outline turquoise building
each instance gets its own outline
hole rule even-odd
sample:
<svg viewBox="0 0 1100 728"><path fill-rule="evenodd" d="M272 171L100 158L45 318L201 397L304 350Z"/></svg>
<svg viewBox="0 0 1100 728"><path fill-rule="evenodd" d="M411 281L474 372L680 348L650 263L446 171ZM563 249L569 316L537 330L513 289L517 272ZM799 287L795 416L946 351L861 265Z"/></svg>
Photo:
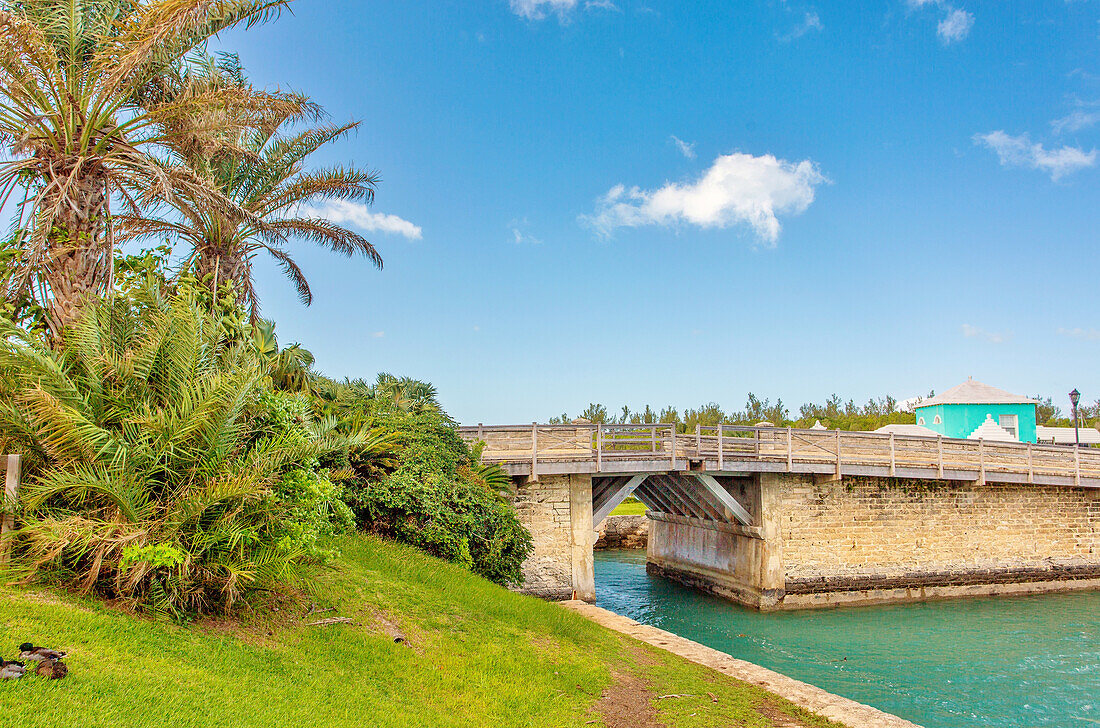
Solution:
<svg viewBox="0 0 1100 728"><path fill-rule="evenodd" d="M978 438L1036 443L1036 400L1021 396L975 381L971 378L966 382L933 397L920 402L914 407L918 424L946 437L959 438Z"/></svg>

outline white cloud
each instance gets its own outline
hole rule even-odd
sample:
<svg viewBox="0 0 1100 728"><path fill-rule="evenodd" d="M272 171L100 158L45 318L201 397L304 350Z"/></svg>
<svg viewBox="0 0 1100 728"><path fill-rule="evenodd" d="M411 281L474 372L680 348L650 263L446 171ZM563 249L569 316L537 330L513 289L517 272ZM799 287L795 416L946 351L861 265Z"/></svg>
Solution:
<svg viewBox="0 0 1100 728"><path fill-rule="evenodd" d="M539 20L547 17L547 13L555 13L563 20L567 13L576 7L578 0L510 0L511 9L515 14L530 20Z"/></svg>
<svg viewBox="0 0 1100 728"><path fill-rule="evenodd" d="M580 0L510 0L510 8L516 15L529 20L541 20L551 15L556 15L561 22L565 22L572 11L578 7ZM585 11L601 10L613 12L621 12L620 7L612 0L586 0L583 5Z"/></svg>
<svg viewBox="0 0 1100 728"><path fill-rule="evenodd" d="M1003 333L987 331L969 324L963 324L961 330L964 336L968 338L979 338L990 343L1003 343L1011 337L1011 333Z"/></svg>
<svg viewBox="0 0 1100 728"><path fill-rule="evenodd" d="M581 218L603 235L609 235L615 228L686 223L703 228L724 228L737 224L749 225L761 242L774 247L780 232L779 214L802 214L814 200L816 186L828 181L811 160L794 163L769 155L753 156L741 152L718 157L707 171L697 180L684 183L667 183L654 191L617 185L599 199L595 213Z"/></svg>
<svg viewBox="0 0 1100 728"><path fill-rule="evenodd" d="M519 245L541 245L543 241L528 232L529 222L527 218L517 219L512 220L508 225L514 244Z"/></svg>
<svg viewBox="0 0 1100 728"><path fill-rule="evenodd" d="M395 215L372 212L366 205L345 200L327 200L321 206L308 206L303 211L338 224L349 224L368 232L379 232L400 235L412 240L422 239L422 228Z"/></svg>
<svg viewBox="0 0 1100 728"><path fill-rule="evenodd" d="M1051 126L1054 133L1059 135L1066 132L1073 133L1089 128L1100 122L1100 103L1077 100L1077 108L1064 117L1052 121Z"/></svg>
<svg viewBox="0 0 1100 728"><path fill-rule="evenodd" d="M1100 341L1100 331L1094 328L1084 329L1079 327L1070 329L1059 327L1058 334L1064 336L1089 341Z"/></svg>
<svg viewBox="0 0 1100 728"><path fill-rule="evenodd" d="M517 245L541 245L543 241L528 233L526 233L517 227L512 227L511 230L513 237L513 242Z"/></svg>
<svg viewBox="0 0 1100 728"><path fill-rule="evenodd" d="M370 334L374 338L382 338L386 335L384 331L377 331Z"/></svg>
<svg viewBox="0 0 1100 728"><path fill-rule="evenodd" d="M696 155L694 149L696 144L692 143L688 143L680 139L674 135L671 135L670 138L684 157L688 159L694 159Z"/></svg>
<svg viewBox="0 0 1100 728"><path fill-rule="evenodd" d="M974 135L975 143L982 144L996 152L1002 166L1017 166L1040 170L1049 174L1054 181L1080 169L1094 167L1097 161L1097 149L1086 152L1078 147L1064 146L1058 149L1047 149L1040 143L1032 143L1028 134L1013 136L999 130L985 134Z"/></svg>
<svg viewBox="0 0 1100 728"><path fill-rule="evenodd" d="M974 24L975 17L972 13L956 7L946 0L907 0L908 6L915 11L927 7L941 9L945 14L937 26L937 34L945 45L962 41L968 36Z"/></svg>
<svg viewBox="0 0 1100 728"><path fill-rule="evenodd" d="M947 44L964 40L969 35L974 23L974 15L962 9L950 9L948 14L938 25L937 32L942 41Z"/></svg>
<svg viewBox="0 0 1100 728"><path fill-rule="evenodd" d="M822 31L824 27L817 12L813 10L809 10L804 13L803 20L798 24L787 34L779 37L781 41L788 42L802 37L808 33L815 30Z"/></svg>

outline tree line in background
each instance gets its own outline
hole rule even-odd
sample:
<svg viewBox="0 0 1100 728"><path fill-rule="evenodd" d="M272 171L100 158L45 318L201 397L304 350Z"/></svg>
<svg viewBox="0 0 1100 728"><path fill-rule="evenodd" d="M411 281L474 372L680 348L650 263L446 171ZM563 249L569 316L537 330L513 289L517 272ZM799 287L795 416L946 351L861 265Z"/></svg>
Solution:
<svg viewBox="0 0 1100 728"><path fill-rule="evenodd" d="M549 424L566 424L578 419L604 424L677 424L679 432L690 433L698 426L715 426L719 424L750 426L765 422L775 426L809 428L818 423L827 428L854 431L871 431L890 424L916 424L913 408L920 400L900 410L897 399L889 395L878 399L871 399L861 405L850 399L845 402L835 393L822 404L808 403L801 405L795 417L779 398L773 404L769 398L761 399L750 391L745 405L741 410L725 412L719 404L713 402L681 411L672 405L656 410L648 404L642 410L634 410L625 405L614 413L604 404L591 403L574 418L565 413L551 418ZM1037 397L1037 424L1052 426L1072 426L1074 422L1049 398ZM1091 405L1079 404L1079 421L1083 426L1100 427L1100 399ZM934 390L926 398L935 396Z"/></svg>
<svg viewBox="0 0 1100 728"><path fill-rule="evenodd" d="M0 246L0 452L24 455L24 477L15 531L6 536L7 577L59 584L171 618L232 609L243 600L307 588L309 568L332 557L330 536L355 527L410 543L500 583L518 582L532 541L501 492L510 482L498 466L481 466L478 453L463 443L429 383L380 373L374 382L329 379L313 371L313 354L297 344L280 347L274 322L263 320L251 265L259 253L274 257L308 306L313 292L288 250L296 240L383 264L375 247L357 233L311 214L311 206L331 199L372 202L379 177L351 165L307 168L312 153L354 130L356 123L327 124L322 109L304 94L254 88L235 55L207 53L206 42L222 30L275 20L290 0L0 0L0 157L0 203L15 202L11 232ZM127 255L119 246L143 241L151 248Z"/></svg>

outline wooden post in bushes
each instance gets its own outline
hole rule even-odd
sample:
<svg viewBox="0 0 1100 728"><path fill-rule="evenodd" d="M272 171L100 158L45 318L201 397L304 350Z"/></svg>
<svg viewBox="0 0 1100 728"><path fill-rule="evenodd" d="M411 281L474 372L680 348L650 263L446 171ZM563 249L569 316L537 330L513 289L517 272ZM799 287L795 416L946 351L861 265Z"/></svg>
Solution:
<svg viewBox="0 0 1100 728"><path fill-rule="evenodd" d="M3 498L0 502L0 566L7 561L8 546L6 541L3 537L13 530L15 525L14 518L17 501L20 478L21 460L20 455L9 455L5 457L6 465L5 485L3 493Z"/></svg>

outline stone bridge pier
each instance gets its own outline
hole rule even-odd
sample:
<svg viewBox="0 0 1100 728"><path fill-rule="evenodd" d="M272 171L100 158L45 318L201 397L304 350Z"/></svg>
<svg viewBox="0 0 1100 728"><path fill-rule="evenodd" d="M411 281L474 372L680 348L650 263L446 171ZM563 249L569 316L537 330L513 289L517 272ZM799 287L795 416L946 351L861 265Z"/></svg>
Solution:
<svg viewBox="0 0 1100 728"><path fill-rule="evenodd" d="M537 481L526 477L514 478L513 502L521 521L533 537L533 550L523 567L524 577L523 592L553 600L580 599L591 602L595 600L593 561L593 547L596 538L592 504L592 476L588 474L566 474L562 475L543 475Z"/></svg>

